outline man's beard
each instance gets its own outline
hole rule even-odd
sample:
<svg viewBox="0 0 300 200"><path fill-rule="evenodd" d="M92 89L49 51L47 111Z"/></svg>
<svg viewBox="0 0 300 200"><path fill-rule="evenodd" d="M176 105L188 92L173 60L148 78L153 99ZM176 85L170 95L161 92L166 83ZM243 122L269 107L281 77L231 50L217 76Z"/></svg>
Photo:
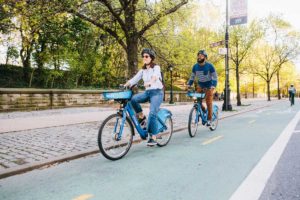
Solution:
<svg viewBox="0 0 300 200"><path fill-rule="evenodd" d="M203 64L205 61L205 59L197 59L197 61L199 64Z"/></svg>

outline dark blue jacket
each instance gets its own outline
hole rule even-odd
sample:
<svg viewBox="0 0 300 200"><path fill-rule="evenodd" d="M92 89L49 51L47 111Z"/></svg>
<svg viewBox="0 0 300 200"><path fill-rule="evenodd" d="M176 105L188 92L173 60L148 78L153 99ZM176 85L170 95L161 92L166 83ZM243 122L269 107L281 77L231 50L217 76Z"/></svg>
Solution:
<svg viewBox="0 0 300 200"><path fill-rule="evenodd" d="M211 63L207 62L206 62L204 66L201 66L197 63L193 66L192 73L190 78L187 84L191 86L193 83L195 79L195 76L198 80L198 85L202 88L211 88L212 86L215 87L217 86L217 74L214 67Z"/></svg>

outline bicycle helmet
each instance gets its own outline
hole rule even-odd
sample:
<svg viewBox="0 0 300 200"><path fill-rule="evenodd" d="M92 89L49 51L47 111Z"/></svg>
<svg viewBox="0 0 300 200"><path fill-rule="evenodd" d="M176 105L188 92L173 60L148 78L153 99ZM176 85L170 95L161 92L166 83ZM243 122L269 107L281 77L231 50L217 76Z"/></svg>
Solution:
<svg viewBox="0 0 300 200"><path fill-rule="evenodd" d="M199 50L197 54L198 57L200 53L201 54L205 56L207 59L208 56L205 50Z"/></svg>
<svg viewBox="0 0 300 200"><path fill-rule="evenodd" d="M144 53L149 54L152 60L155 59L156 55L154 51L152 49L148 48L144 48L141 53L141 55L142 57Z"/></svg>

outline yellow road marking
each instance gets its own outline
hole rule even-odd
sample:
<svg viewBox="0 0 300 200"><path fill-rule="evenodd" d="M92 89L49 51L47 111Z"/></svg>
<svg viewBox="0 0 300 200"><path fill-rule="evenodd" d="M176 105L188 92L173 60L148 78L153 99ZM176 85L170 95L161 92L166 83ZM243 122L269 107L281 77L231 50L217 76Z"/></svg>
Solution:
<svg viewBox="0 0 300 200"><path fill-rule="evenodd" d="M83 194L85 195L81 195L73 199L74 200L85 200L89 199L93 197L93 195L89 194Z"/></svg>
<svg viewBox="0 0 300 200"><path fill-rule="evenodd" d="M256 120L253 120L249 122L249 124L253 124Z"/></svg>
<svg viewBox="0 0 300 200"><path fill-rule="evenodd" d="M205 145L215 142L215 141L220 139L224 137L225 136L219 135L221 136L217 136L207 140L202 143L202 145Z"/></svg>

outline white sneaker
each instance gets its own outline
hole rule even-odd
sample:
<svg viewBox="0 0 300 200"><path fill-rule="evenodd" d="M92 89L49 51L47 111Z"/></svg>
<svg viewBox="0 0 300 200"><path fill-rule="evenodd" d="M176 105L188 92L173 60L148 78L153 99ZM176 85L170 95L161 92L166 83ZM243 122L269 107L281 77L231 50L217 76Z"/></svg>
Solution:
<svg viewBox="0 0 300 200"><path fill-rule="evenodd" d="M209 119L206 124L207 127L210 127L211 125L211 121Z"/></svg>

